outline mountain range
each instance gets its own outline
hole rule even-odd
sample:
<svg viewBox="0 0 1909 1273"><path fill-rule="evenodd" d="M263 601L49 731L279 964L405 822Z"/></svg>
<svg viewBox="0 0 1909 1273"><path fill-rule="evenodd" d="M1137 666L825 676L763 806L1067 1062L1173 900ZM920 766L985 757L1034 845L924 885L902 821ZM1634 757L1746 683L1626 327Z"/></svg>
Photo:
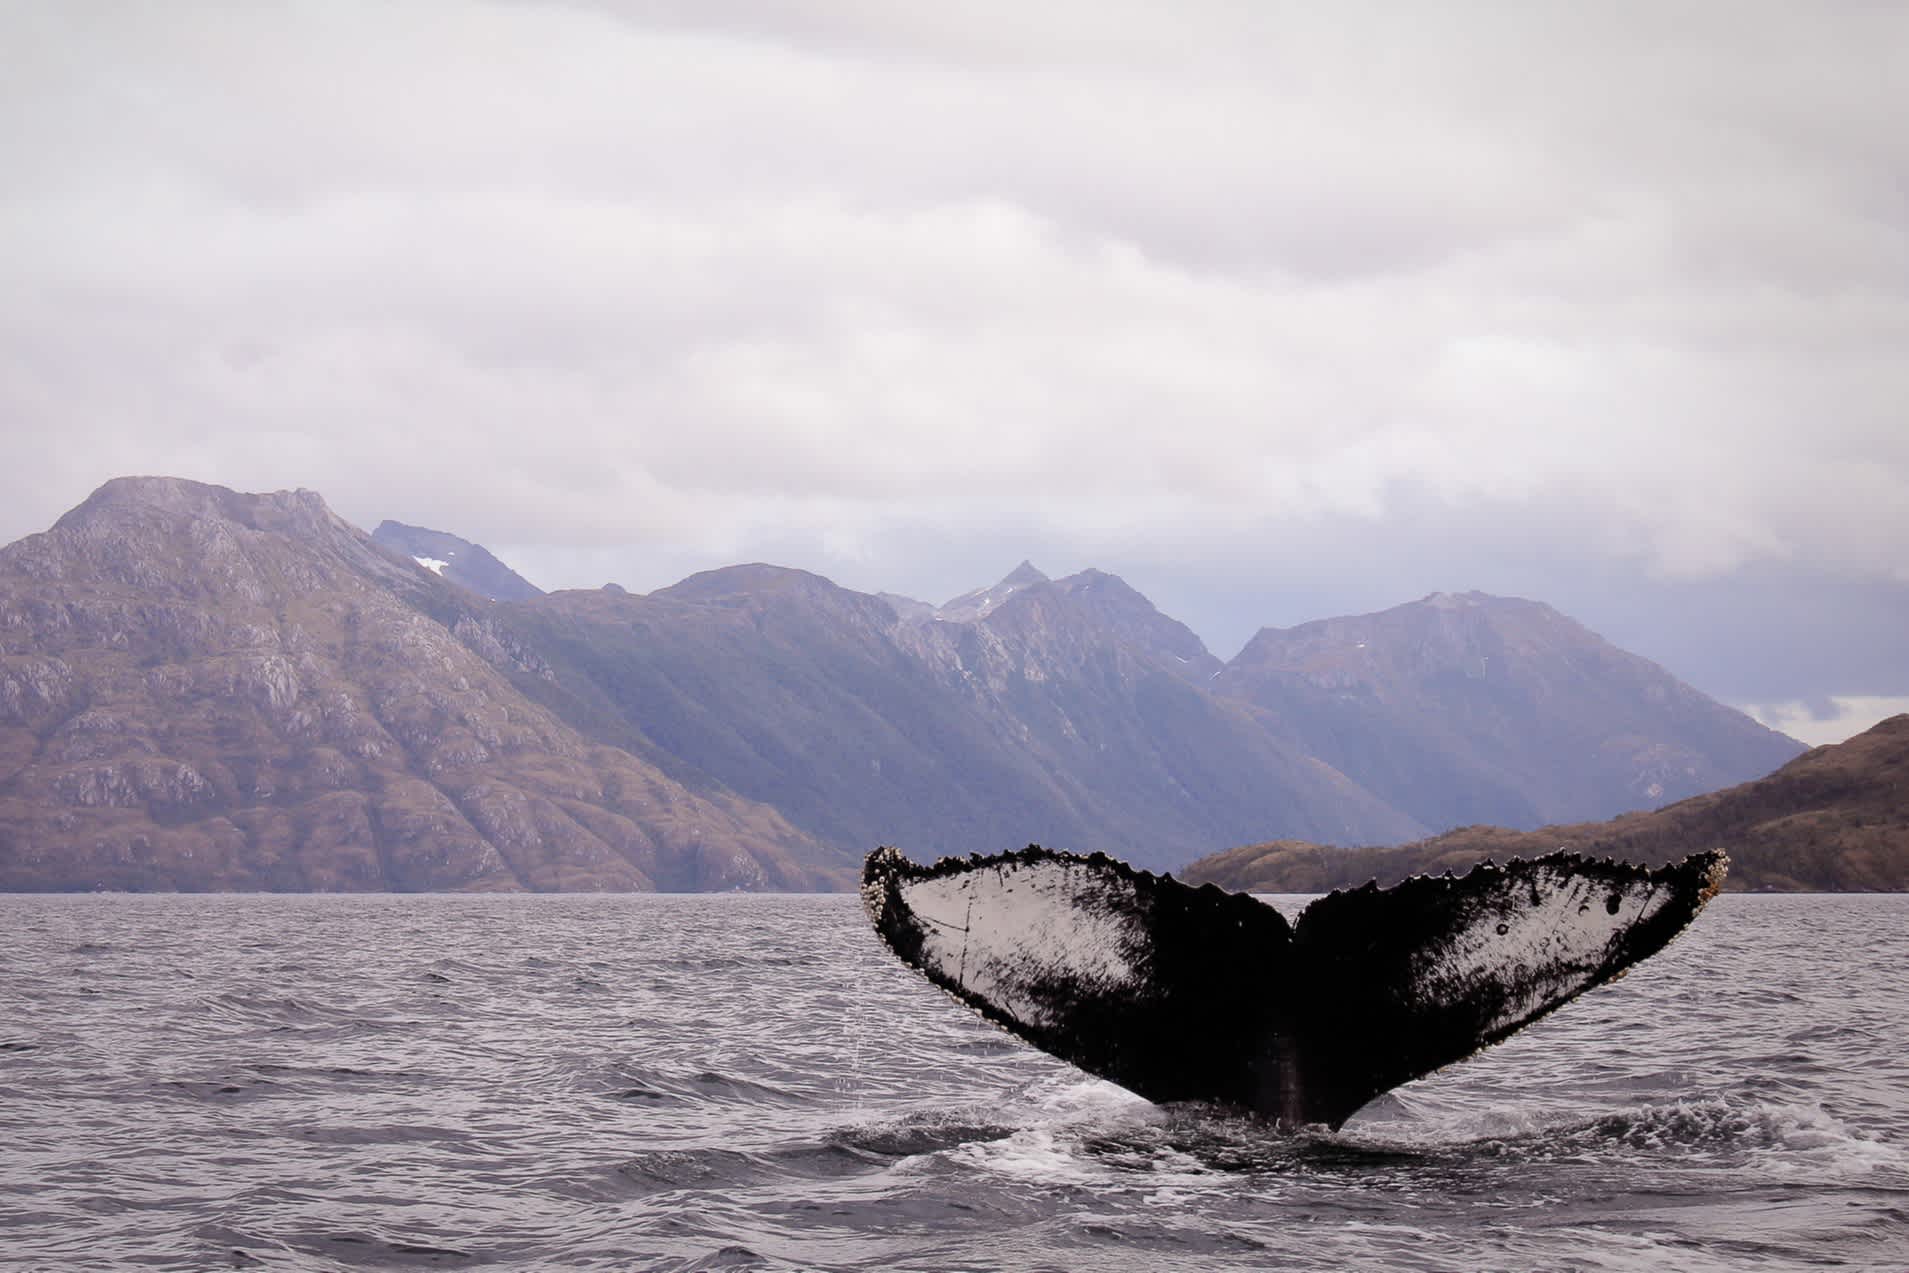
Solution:
<svg viewBox="0 0 1909 1273"><path fill-rule="evenodd" d="M306 490L253 496L169 477L113 480L48 530L0 550L0 888L816 888L845 884L862 852L885 841L923 857L1039 843L1111 852L1156 870L1229 846L1286 837L1346 844L1400 843L1467 821L1522 827L1608 816L1760 776L1803 750L1539 602L1438 593L1379 614L1262 631L1229 663L1117 577L1093 569L1052 580L1031 565L945 604L854 592L802 571L755 563L706 572L642 596L614 587L543 594L475 543L390 520L368 537Z"/></svg>

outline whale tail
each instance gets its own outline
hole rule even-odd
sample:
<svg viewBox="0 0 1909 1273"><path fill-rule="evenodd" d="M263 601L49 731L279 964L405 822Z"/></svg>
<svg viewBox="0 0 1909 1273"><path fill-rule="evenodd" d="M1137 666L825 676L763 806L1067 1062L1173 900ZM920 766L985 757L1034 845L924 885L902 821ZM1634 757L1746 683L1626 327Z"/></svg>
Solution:
<svg viewBox="0 0 1909 1273"><path fill-rule="evenodd" d="M1029 846L1026 850L917 865L891 847L878 848L865 862L861 897L878 933L898 956L961 1001L1041 1049L1156 1102L1209 1101L1245 1108L1290 1127L1319 1122L1336 1129L1373 1097L1494 1043L1659 950L1687 926L1721 885L1728 859L1717 850L1654 869L1563 854L1476 868L1464 876L1416 877L1387 890L1368 885L1315 900L1294 924L1256 899L1141 871L1101 854L1082 856Z"/></svg>

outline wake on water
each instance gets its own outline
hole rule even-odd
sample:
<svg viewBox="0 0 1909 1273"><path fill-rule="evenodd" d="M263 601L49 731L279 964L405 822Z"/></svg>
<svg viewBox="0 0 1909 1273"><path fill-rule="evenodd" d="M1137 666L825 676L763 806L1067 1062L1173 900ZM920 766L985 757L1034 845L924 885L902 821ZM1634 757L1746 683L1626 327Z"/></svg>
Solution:
<svg viewBox="0 0 1909 1273"><path fill-rule="evenodd" d="M1857 1178L1878 1170L1909 1173L1909 1150L1852 1128L1819 1107L1723 1097L1638 1106L1591 1115L1558 1111L1448 1109L1442 1118L1429 1113L1434 1103L1412 1094L1390 1095L1340 1132L1315 1127L1289 1132L1234 1110L1200 1105L1157 1106L1102 1080L1059 1077L1030 1085L1005 1102L992 1103L993 1121L980 1109L915 1112L897 1120L846 1126L830 1138L844 1147L896 1160L944 1153L981 1170L1053 1180L1117 1182L1129 1173L1153 1177L1182 1171L1198 1177L1258 1172L1393 1170L1405 1164L1447 1164L1479 1159L1532 1163L1570 1162L1634 1167L1640 1154L1725 1168L1778 1157L1791 1172L1814 1166L1829 1180Z"/></svg>
<svg viewBox="0 0 1909 1273"><path fill-rule="evenodd" d="M1909 1158L1901 1146L1852 1128L1820 1108L1729 1096L1640 1105L1602 1112L1482 1110L1409 1091L1386 1099L1342 1131L1279 1132L1260 1119L1213 1107L1152 1105L1102 1081L1057 1076L1028 1085L997 1109L998 1121L977 1121L974 1110L926 1112L842 1132L841 1142L872 1155L892 1155L897 1178L961 1175L976 1209L1018 1190L1092 1199L1096 1218L1085 1225L1093 1244L1210 1259L1258 1253L1305 1267L1521 1267L1572 1268L1589 1270L1791 1268L1830 1260L1850 1266L1900 1269L1909 1251L1900 1191L1909 1181ZM1841 1235L1849 1199L1833 1199L1843 1189L1862 1192L1886 1184L1899 1198L1855 1235ZM1714 1201L1719 1173L1751 1186L1722 1208ZM1799 1222L1842 1251L1832 1257L1791 1231ZM1800 1202L1799 1192L1813 1187L1827 1196ZM1755 1181L1781 1182L1765 1197Z"/></svg>

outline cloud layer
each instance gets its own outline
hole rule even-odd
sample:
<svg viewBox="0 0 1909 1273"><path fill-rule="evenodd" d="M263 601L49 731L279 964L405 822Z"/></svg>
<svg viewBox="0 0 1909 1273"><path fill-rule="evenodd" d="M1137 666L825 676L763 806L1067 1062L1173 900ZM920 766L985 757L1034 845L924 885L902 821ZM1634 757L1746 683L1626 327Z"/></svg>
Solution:
<svg viewBox="0 0 1909 1273"><path fill-rule="evenodd" d="M25 442L0 480L0 538L38 530L109 475L155 470L253 489L311 485L364 525L389 515L483 539L544 585L658 585L691 568L767 556L871 588L950 596L1032 555L1052 570L1096 564L1208 600L1202 630L1221 648L1309 603L1375 606L1437 588L1517 584L1567 608L1611 579L1755 588L1774 571L1897 598L1909 579L1909 144L1894 51L1909 46L1909 13L1893 5L1048 5L327 3L12 7L0 14L13 68L0 87L0 411ZM1793 674L1767 696L1909 692L1909 666L1845 683Z"/></svg>

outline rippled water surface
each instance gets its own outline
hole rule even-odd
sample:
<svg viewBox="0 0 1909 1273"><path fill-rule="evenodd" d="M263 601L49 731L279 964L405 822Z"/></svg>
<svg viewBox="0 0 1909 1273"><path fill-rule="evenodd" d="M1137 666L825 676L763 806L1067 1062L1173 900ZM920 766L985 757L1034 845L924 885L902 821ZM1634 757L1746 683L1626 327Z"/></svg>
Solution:
<svg viewBox="0 0 1909 1273"><path fill-rule="evenodd" d="M10 1268L1095 1269L1187 1268L1669 1270L1909 1267L1909 897L1723 897L1665 954L1486 1054L1374 1103L1339 1134L1283 1136L1249 1120L1152 1106L1034 1052L959 1007L885 955L850 897L7 897L0 908L0 1263Z"/></svg>

